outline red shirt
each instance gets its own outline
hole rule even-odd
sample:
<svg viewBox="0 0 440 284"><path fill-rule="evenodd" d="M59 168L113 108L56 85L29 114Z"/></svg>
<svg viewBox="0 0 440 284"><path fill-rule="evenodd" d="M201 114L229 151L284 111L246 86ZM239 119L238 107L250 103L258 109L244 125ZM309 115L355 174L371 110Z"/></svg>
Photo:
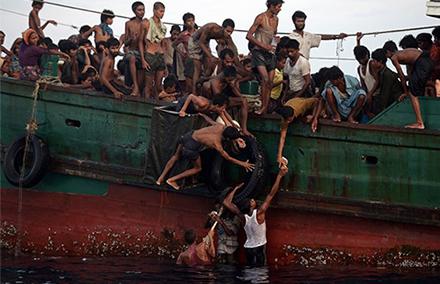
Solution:
<svg viewBox="0 0 440 284"><path fill-rule="evenodd" d="M434 71L432 74L431 78L434 82L436 79L440 79L440 47L433 45L430 51L430 56L431 58L434 62L435 66Z"/></svg>

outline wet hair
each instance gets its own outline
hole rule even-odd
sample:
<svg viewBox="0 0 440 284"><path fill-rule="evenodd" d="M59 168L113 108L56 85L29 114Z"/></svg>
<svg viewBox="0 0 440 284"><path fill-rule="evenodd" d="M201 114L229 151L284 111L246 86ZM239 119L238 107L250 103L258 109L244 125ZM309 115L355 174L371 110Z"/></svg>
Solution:
<svg viewBox="0 0 440 284"><path fill-rule="evenodd" d="M416 38L417 42L423 42L427 43L431 45L433 44L432 37L432 35L428 33L421 33L419 34L418 34Z"/></svg>
<svg viewBox="0 0 440 284"><path fill-rule="evenodd" d="M225 28L230 27L235 28L235 24L233 20L229 18L227 19L225 19L222 24L222 27Z"/></svg>
<svg viewBox="0 0 440 284"><path fill-rule="evenodd" d="M239 132L236 128L232 126L229 126L225 128L222 134L223 137L227 139L234 140L239 138L240 136Z"/></svg>
<svg viewBox="0 0 440 284"><path fill-rule="evenodd" d="M115 16L113 12L113 11L105 9L104 9L102 13L101 14L101 23L104 23L107 19L111 18L112 20Z"/></svg>
<svg viewBox="0 0 440 284"><path fill-rule="evenodd" d="M78 45L68 40L60 40L58 43L58 44L60 51L65 52L63 53L68 53L72 50L78 49Z"/></svg>
<svg viewBox="0 0 440 284"><path fill-rule="evenodd" d="M247 58L243 60L242 65L244 66L250 64L251 64L252 60L249 58Z"/></svg>
<svg viewBox="0 0 440 284"><path fill-rule="evenodd" d="M237 205L243 214L248 214L250 210L250 203L251 199L247 198L244 199L238 204Z"/></svg>
<svg viewBox="0 0 440 284"><path fill-rule="evenodd" d="M294 110L293 108L288 106L285 106L281 108L280 113L282 117L286 120L288 119L294 115Z"/></svg>
<svg viewBox="0 0 440 284"><path fill-rule="evenodd" d="M33 7L37 6L38 5L43 6L43 1L42 0L40 1L33 1L31 5Z"/></svg>
<svg viewBox="0 0 440 284"><path fill-rule="evenodd" d="M165 5L161 2L155 2L153 6L153 9L155 10L162 9L160 8L165 9Z"/></svg>
<svg viewBox="0 0 440 284"><path fill-rule="evenodd" d="M285 60L288 58L283 54L280 53L276 54L277 63L278 62L279 62L283 60Z"/></svg>
<svg viewBox="0 0 440 284"><path fill-rule="evenodd" d="M338 79L343 78L344 75L340 68L336 66L332 66L326 73L326 77L327 75L328 80L334 80Z"/></svg>
<svg viewBox="0 0 440 284"><path fill-rule="evenodd" d="M275 6L274 7L280 4L282 4L285 2L282 0L267 0L266 4L267 8L270 8L271 6Z"/></svg>
<svg viewBox="0 0 440 284"><path fill-rule="evenodd" d="M299 10L295 12L294 13L292 16L292 20L294 23L296 19L299 18L307 19L307 15L303 12Z"/></svg>
<svg viewBox="0 0 440 284"><path fill-rule="evenodd" d="M214 95L212 99L212 104L216 106L222 107L223 106L228 106L229 104L229 97L226 95L222 93L217 93L219 94Z"/></svg>
<svg viewBox="0 0 440 284"><path fill-rule="evenodd" d="M58 50L59 49L58 45L57 45L53 43L52 43L48 45L48 50Z"/></svg>
<svg viewBox="0 0 440 284"><path fill-rule="evenodd" d="M192 229L190 229L186 231L184 235L184 238L187 243L191 245L192 244L195 242L196 238L196 234L194 230Z"/></svg>
<svg viewBox="0 0 440 284"><path fill-rule="evenodd" d="M382 62L380 63L386 64L386 63L388 59L384 50L379 48L380 49L376 49L372 54L372 58L377 61Z"/></svg>
<svg viewBox="0 0 440 284"><path fill-rule="evenodd" d="M120 44L118 40L114 38L110 38L107 42L108 46L108 48L115 46L119 46Z"/></svg>
<svg viewBox="0 0 440 284"><path fill-rule="evenodd" d="M106 41L100 41L96 43L96 48L98 52L99 53L103 52L103 49L100 47L101 45L105 47L105 48L109 48L108 42Z"/></svg>
<svg viewBox="0 0 440 284"><path fill-rule="evenodd" d="M166 90L168 88L172 88L170 87L176 86L176 84L175 80L171 77L166 77L164 80L163 85L163 89Z"/></svg>
<svg viewBox="0 0 440 284"><path fill-rule="evenodd" d="M316 73L312 75L313 80L315 81L315 84L318 88L319 86L319 92L322 93L324 87L326 82L328 81L327 76L326 74L329 68L325 67L323 67Z"/></svg>
<svg viewBox="0 0 440 284"><path fill-rule="evenodd" d="M366 47L362 45L358 45L360 46L356 46L353 51L356 59L359 60L364 59L366 56L370 57L370 52L367 47Z"/></svg>
<svg viewBox="0 0 440 284"><path fill-rule="evenodd" d="M432 32L432 35L440 39L440 26L436 27L435 27Z"/></svg>
<svg viewBox="0 0 440 284"><path fill-rule="evenodd" d="M84 45L88 44L92 45L91 41L87 39L81 39L78 44L78 46L86 46Z"/></svg>
<svg viewBox="0 0 440 284"><path fill-rule="evenodd" d="M402 38L403 39L399 42L399 46L403 48L403 49L410 48L418 48L418 43L416 39L413 35L407 35Z"/></svg>
<svg viewBox="0 0 440 284"><path fill-rule="evenodd" d="M37 45L44 44L47 46L48 46L53 43L52 39L48 37L44 37L46 38L40 38L37 43Z"/></svg>
<svg viewBox="0 0 440 284"><path fill-rule="evenodd" d="M235 54L231 49L227 48L224 49L220 52L219 57L224 60L226 56L227 55L228 55L232 58L234 58Z"/></svg>
<svg viewBox="0 0 440 284"><path fill-rule="evenodd" d="M4 32L2 31L0 31L0 35L1 34L4 36L6 36Z"/></svg>
<svg viewBox="0 0 440 284"><path fill-rule="evenodd" d="M133 12L135 12L136 9L140 6L145 6L142 2L138 1L137 1L133 3L131 7Z"/></svg>
<svg viewBox="0 0 440 284"><path fill-rule="evenodd" d="M175 24L174 26L173 24L170 30L170 34L174 31L178 31L180 34L181 30L181 29L179 25Z"/></svg>
<svg viewBox="0 0 440 284"><path fill-rule="evenodd" d="M223 73L225 77L236 77L237 75L236 68L232 66L228 66L224 68Z"/></svg>
<svg viewBox="0 0 440 284"><path fill-rule="evenodd" d="M92 28L88 25L83 25L80 29L80 31L79 29L80 34L84 33L90 30Z"/></svg>
<svg viewBox="0 0 440 284"><path fill-rule="evenodd" d="M290 49L288 48L299 49L299 42L297 40L293 39L288 39L290 40L286 42L285 47L285 48Z"/></svg>
<svg viewBox="0 0 440 284"><path fill-rule="evenodd" d="M384 45L383 48L385 51L389 51L394 52L398 50L397 46L394 41L390 40L391 41L387 41Z"/></svg>

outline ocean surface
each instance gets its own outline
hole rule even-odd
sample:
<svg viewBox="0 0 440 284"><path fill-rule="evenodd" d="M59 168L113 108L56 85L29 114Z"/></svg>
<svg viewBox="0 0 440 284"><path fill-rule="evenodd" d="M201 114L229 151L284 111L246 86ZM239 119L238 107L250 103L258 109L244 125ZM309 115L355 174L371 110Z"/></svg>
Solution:
<svg viewBox="0 0 440 284"><path fill-rule="evenodd" d="M95 283L130 283L134 284L147 283L279 283L415 283L440 283L440 267L432 268L396 268L372 267L330 266L311 267L307 268L300 266L274 266L250 269L245 267L220 265L209 267L200 267L192 268L174 265L174 261L142 258L69 258L53 257L49 258L29 257L1 257L1 283L80 283L84 284Z"/></svg>

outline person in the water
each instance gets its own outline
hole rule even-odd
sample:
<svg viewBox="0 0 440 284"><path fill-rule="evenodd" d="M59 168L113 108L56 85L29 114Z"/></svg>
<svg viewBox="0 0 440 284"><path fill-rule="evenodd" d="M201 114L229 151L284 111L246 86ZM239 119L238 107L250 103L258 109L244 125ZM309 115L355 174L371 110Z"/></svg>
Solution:
<svg viewBox="0 0 440 284"><path fill-rule="evenodd" d="M212 263L212 259L215 258L215 246L213 237L214 235L214 231L210 230L206 238L201 243L196 244L196 240L197 236L194 230L190 229L185 232L184 238L189 246L187 250L179 254L176 264L181 265L185 264L189 266L208 265Z"/></svg>

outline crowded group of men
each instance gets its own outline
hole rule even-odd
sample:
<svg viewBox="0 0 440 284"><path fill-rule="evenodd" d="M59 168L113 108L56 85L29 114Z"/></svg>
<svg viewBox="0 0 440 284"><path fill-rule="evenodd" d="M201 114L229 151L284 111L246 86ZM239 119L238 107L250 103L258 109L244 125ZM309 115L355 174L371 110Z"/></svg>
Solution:
<svg viewBox="0 0 440 284"><path fill-rule="evenodd" d="M172 102L181 117L191 114L200 114L211 126L187 133L181 137L176 151L157 180L158 185L166 184L177 190L181 189L177 181L193 176L201 171L200 149L204 146L217 150L225 159L252 171L255 165L231 158L221 145L225 140L237 143L241 148L246 147L241 135L252 135L247 128L247 119L251 106L241 87L245 82L258 82L261 107L255 110L255 115L278 114L281 118L279 149L277 159L280 169L277 179L264 203L258 207L254 200L249 200L243 211L231 202L237 188L217 205L224 208L222 216L213 213L209 216L218 223L219 243L217 251L219 260L232 263L235 259L238 243L236 237L239 227L244 226L247 236L245 247L247 263L261 265L265 263L266 228L265 213L279 186L280 181L287 171L287 160L282 156L289 123L304 115L315 133L319 119L329 117L335 122L346 121L357 125L361 119L371 119L395 102L410 98L417 121L407 128L424 129L418 96L440 96L440 27L435 28L432 32L406 36L399 43L401 51L392 40L372 52L361 44L362 33L358 33L354 55L359 64L357 71L360 79L345 74L337 67L323 68L315 74L311 74L310 50L319 46L322 40L344 39L347 35L343 33L335 35L315 35L304 30L307 17L303 11L293 12L292 19L295 29L289 36L277 37L279 17L284 0L266 0L267 9L256 17L246 36L249 52L247 56L240 54L231 37L236 25L232 19L225 19L222 24L210 23L200 27L196 23L194 14L183 14L183 27L174 24L169 31L162 21L166 6L160 2L153 3L153 16L145 18L145 4L136 1L132 5L134 17L125 23L125 33L117 40L111 27L115 16L111 10L103 10L98 25L81 27L79 33L55 43L43 33L48 24L58 24L51 19L42 25L39 16L43 1L33 1L29 19L29 27L14 42L10 50L3 46L5 34L0 31L0 45L3 56L0 62L2 75L25 80L36 81L42 75L56 76L66 87L100 91L121 99L130 96ZM190 246L179 258L177 262L193 265L210 263L216 255L212 229L203 243L197 243L194 231L190 230L184 236ZM183 157L193 162L192 168L174 177L166 177L175 162ZM47 65L55 56L57 67L55 71ZM239 119L233 118L229 109L238 108ZM389 58L398 73L392 71L386 66ZM210 48L211 40L217 41L216 54ZM215 122L208 114L218 114L219 119ZM404 65L408 71L406 75L403 70Z"/></svg>

